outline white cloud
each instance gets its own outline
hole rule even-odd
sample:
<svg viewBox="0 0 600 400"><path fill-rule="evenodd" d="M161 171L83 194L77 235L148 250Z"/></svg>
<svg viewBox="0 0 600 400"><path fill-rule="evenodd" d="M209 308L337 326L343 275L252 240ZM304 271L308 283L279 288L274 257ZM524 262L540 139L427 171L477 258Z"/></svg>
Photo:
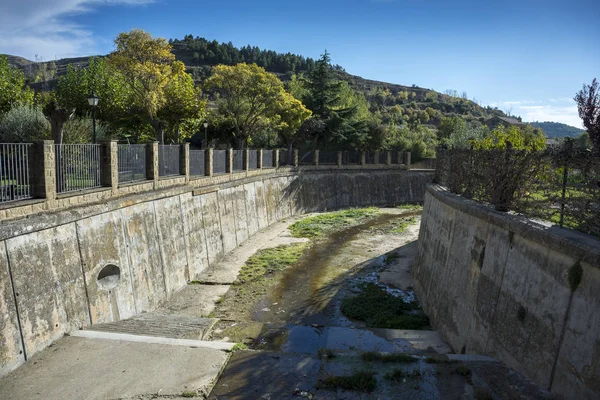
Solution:
<svg viewBox="0 0 600 400"><path fill-rule="evenodd" d="M69 22L67 18L77 14L90 12L96 7L104 5L113 5L122 4L135 5L151 3L151 0L56 0L52 1L44 0L0 0L0 53L17 55L32 59L37 55L46 60L58 58L95 54L95 44L91 32L84 27Z"/></svg>
<svg viewBox="0 0 600 400"><path fill-rule="evenodd" d="M524 122L545 121L559 122L579 128L583 128L581 120L578 115L578 111L573 99L567 98L554 98L543 101L527 100L519 100L501 101L491 104L502 110L516 116L521 116Z"/></svg>

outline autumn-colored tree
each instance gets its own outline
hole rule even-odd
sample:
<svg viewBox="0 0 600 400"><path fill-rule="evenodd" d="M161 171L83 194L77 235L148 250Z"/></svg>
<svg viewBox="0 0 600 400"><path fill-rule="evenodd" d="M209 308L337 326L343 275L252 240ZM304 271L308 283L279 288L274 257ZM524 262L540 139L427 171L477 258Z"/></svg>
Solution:
<svg viewBox="0 0 600 400"><path fill-rule="evenodd" d="M241 63L234 66L221 65L214 67L212 75L204 84L205 89L212 93L217 98L218 113L233 125L236 147L243 147L251 136L271 125L276 121L281 120L281 116L277 113L282 112L281 105L286 103L285 91L282 83L275 75L267 72L255 64L247 64ZM290 108L284 108L287 112L298 109L297 104ZM289 123L294 118L288 118Z"/></svg>
<svg viewBox="0 0 600 400"><path fill-rule="evenodd" d="M279 132L280 136L288 148L288 151L291 151L293 145L298 137L297 133L303 122L311 116L312 112L305 107L302 102L293 97L292 95L284 91L281 95L281 98L278 105L277 115L279 116L276 127Z"/></svg>
<svg viewBox="0 0 600 400"><path fill-rule="evenodd" d="M521 128L514 126L506 127L502 125L489 132L490 134L481 139L475 139L470 141L472 148L478 150L483 150L498 149L503 150L510 146L512 149L519 150L539 151L546 147L546 138L541 130L530 127Z"/></svg>
<svg viewBox="0 0 600 400"><path fill-rule="evenodd" d="M23 72L8 65L8 60L6 56L0 54L0 115L7 113L14 105L21 103L21 104L30 105L33 103L34 93L31 89L25 86L25 77Z"/></svg>
<svg viewBox="0 0 600 400"><path fill-rule="evenodd" d="M592 85L586 85L584 83L582 90L577 93L574 99L578 107L578 112L581 119L588 132L594 153L600 156L600 97L599 84L597 80L593 78Z"/></svg>

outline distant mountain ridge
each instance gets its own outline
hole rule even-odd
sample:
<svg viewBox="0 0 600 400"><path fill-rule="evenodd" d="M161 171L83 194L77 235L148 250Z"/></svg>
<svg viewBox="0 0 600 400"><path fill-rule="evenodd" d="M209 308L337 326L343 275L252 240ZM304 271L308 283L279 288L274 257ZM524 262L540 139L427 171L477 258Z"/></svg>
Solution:
<svg viewBox="0 0 600 400"><path fill-rule="evenodd" d="M546 121L544 122L536 122L538 121L529 123L529 124L537 128L542 129L548 138L578 137L586 131L566 124L555 122Z"/></svg>

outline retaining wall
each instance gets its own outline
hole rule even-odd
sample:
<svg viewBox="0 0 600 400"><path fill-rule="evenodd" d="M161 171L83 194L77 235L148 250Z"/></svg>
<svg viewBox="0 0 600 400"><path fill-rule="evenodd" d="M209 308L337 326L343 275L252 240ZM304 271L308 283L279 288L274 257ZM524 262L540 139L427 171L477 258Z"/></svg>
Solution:
<svg viewBox="0 0 600 400"><path fill-rule="evenodd" d="M390 170L294 171L255 176L196 189L189 185L127 196L53 213L48 212L2 222L0 228L0 375L4 375L70 331L90 325L115 321L153 310L169 299L171 295L257 231L288 216L312 211L371 205L379 206L423 201L426 184L433 180L433 172Z"/></svg>
<svg viewBox="0 0 600 400"><path fill-rule="evenodd" d="M440 331L455 352L485 354L498 358L544 387L569 399L600 399L600 240L570 230L547 226L518 216L497 212L479 204L449 193L437 185L430 185L426 192L419 239L418 253L414 268L417 293L435 328Z"/></svg>

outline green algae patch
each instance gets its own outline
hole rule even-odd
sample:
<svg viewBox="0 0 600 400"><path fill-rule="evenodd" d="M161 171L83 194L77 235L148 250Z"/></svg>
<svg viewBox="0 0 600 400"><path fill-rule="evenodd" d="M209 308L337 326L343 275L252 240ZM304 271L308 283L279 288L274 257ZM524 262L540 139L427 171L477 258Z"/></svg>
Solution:
<svg viewBox="0 0 600 400"><path fill-rule="evenodd" d="M361 354L361 358L363 361L372 362L395 363L410 363L417 362L419 359L411 355L400 353L390 353L386 354L377 352L366 352Z"/></svg>
<svg viewBox="0 0 600 400"><path fill-rule="evenodd" d="M253 282L261 279L267 275L282 271L296 264L303 254L307 246L307 243L296 243L298 244L286 245L260 250L248 259L240 271L237 279L235 283L236 285Z"/></svg>
<svg viewBox="0 0 600 400"><path fill-rule="evenodd" d="M301 238L317 238L322 237L329 233L360 224L373 217L379 213L379 209L373 207L368 208L361 208L351 209L328 213L310 217L301 220L291 225L289 229L294 237Z"/></svg>
<svg viewBox="0 0 600 400"><path fill-rule="evenodd" d="M372 283L363 285L361 292L355 296L345 298L342 302L341 307L341 311L348 317L355 320L364 321L369 328L401 329L420 330L429 329L429 318L425 315L416 302L405 303L402 298L392 296L384 289Z"/></svg>
<svg viewBox="0 0 600 400"><path fill-rule="evenodd" d="M340 389L349 391L372 392L376 389L377 382L374 372L362 371L348 376L329 376L321 380L318 385L318 389L324 389L335 390Z"/></svg>

